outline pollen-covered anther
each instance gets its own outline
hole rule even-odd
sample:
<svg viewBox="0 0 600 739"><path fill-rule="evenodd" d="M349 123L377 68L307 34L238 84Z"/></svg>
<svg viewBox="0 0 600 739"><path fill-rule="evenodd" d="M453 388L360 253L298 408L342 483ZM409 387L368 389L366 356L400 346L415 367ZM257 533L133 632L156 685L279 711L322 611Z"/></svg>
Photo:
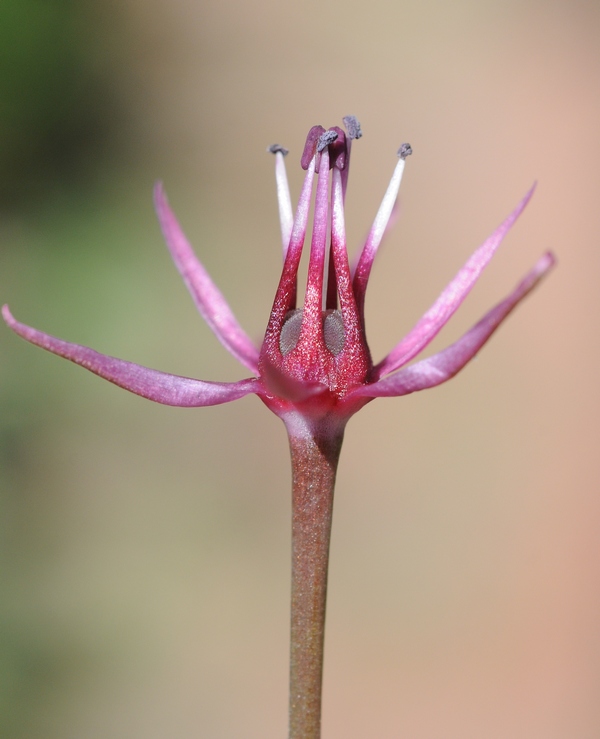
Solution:
<svg viewBox="0 0 600 739"><path fill-rule="evenodd" d="M329 170L335 166L339 169L344 169L346 160L346 142L345 133L338 127L332 127L326 131L319 137L316 148L317 159L315 172L320 173L321 155L327 148L329 153Z"/></svg>
<svg viewBox="0 0 600 739"><path fill-rule="evenodd" d="M342 119L347 131L348 138L353 139L357 139L362 137L362 132L360 124L358 120L355 116L346 116Z"/></svg>
<svg viewBox="0 0 600 739"><path fill-rule="evenodd" d="M339 310L329 310L324 312L323 329L323 336L326 347L334 356L340 354L343 349L345 342L345 330L342 315Z"/></svg>
<svg viewBox="0 0 600 739"><path fill-rule="evenodd" d="M329 129L322 134L319 138L317 145L317 152L320 153L328 146L334 142L338 137L338 132L332 129Z"/></svg>
<svg viewBox="0 0 600 739"><path fill-rule="evenodd" d="M398 150L397 155L400 159L405 160L408 156L412 154L413 152L411 145L407 143L403 143Z"/></svg>
<svg viewBox="0 0 600 739"><path fill-rule="evenodd" d="M270 153L275 154L280 153L284 156L288 156L289 150L279 144L273 144L267 148L267 152Z"/></svg>

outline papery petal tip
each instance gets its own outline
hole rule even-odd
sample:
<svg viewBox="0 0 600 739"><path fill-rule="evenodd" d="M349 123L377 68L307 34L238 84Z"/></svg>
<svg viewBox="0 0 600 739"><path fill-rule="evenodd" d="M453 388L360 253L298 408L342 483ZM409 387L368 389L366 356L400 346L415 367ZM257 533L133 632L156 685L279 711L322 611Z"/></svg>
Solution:
<svg viewBox="0 0 600 739"><path fill-rule="evenodd" d="M14 319L10 311L8 304L4 304L2 307L2 314L3 318L7 324L7 325L12 326L10 325L14 323Z"/></svg>
<svg viewBox="0 0 600 739"><path fill-rule="evenodd" d="M374 369L374 378L378 380L385 375L395 371L406 364L428 345L456 311L473 287L484 269L489 263L506 235L531 199L537 184L535 182L514 210L471 256L446 287L431 307L421 318L414 327Z"/></svg>
<svg viewBox="0 0 600 739"><path fill-rule="evenodd" d="M558 261L556 255L552 251L548 251L542 256L536 265L536 269L541 273L542 273L555 266Z"/></svg>
<svg viewBox="0 0 600 739"><path fill-rule="evenodd" d="M141 365L100 353L88 347L68 342L45 333L14 319L7 305L2 307L2 315L9 326L18 335L27 341L63 358L67 359L122 388L137 395L161 404L182 407L201 407L220 404L232 401L253 393L258 394L262 389L262 384L255 377L232 383L209 382L175 375L148 368Z"/></svg>
<svg viewBox="0 0 600 739"><path fill-rule="evenodd" d="M165 241L177 268L181 274L199 312L222 344L232 355L253 372L257 372L258 351L235 317L227 302L196 255L186 237L169 204L161 182L157 182L154 189L154 203Z"/></svg>
<svg viewBox="0 0 600 739"><path fill-rule="evenodd" d="M539 283L556 264L556 260L551 251L542 256L508 296L493 308L474 326L457 341L437 354L398 371L376 382L353 391L353 395L367 397L400 396L436 386L450 379L463 369L485 344L496 330L517 306Z"/></svg>
<svg viewBox="0 0 600 739"><path fill-rule="evenodd" d="M156 180L154 184L153 191L154 203L158 208L158 200L166 197L164 190L164 186L162 180Z"/></svg>

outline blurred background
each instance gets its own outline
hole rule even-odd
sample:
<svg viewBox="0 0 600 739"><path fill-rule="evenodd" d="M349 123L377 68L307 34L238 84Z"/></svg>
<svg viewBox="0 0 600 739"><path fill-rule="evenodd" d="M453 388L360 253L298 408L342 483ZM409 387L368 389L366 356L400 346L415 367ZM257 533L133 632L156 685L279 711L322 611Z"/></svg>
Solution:
<svg viewBox="0 0 600 739"><path fill-rule="evenodd" d="M63 338L158 369L217 381L247 376L202 323L165 250L150 201L153 182L160 178L189 237L249 333L261 340L281 266L271 143L285 144L294 199L301 185L299 158L310 125L337 125L345 114L357 114L365 134L355 148L346 210L350 252L356 250L370 225L404 140L413 145L401 193L401 218L379 257L367 299L369 341L376 361L410 328L463 262L538 179L536 196L466 303L431 348L435 351L456 338L511 289L545 249L556 251L560 265L460 376L440 388L401 399L374 401L349 423L339 476L332 547L324 694L323 739L504 739L596 739L600 734L600 541L598 341L600 188L600 6L591 0L314 2L151 0L4 0L0 5L0 297L19 319ZM288 644L290 478L284 427L254 396L217 408L186 410L163 407L135 397L20 340L0 326L0 734L11 739L192 739L274 739L286 736Z"/></svg>

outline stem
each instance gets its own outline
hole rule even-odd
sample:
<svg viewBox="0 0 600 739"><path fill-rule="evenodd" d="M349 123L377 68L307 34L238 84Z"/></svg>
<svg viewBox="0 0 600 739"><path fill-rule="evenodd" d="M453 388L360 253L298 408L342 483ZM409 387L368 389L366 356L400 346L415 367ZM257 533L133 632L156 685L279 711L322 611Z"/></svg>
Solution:
<svg viewBox="0 0 600 739"><path fill-rule="evenodd" d="M320 739L324 631L329 550L335 478L343 436L343 429L333 433L296 436L289 435L292 464L292 571L291 628L289 734L290 739Z"/></svg>

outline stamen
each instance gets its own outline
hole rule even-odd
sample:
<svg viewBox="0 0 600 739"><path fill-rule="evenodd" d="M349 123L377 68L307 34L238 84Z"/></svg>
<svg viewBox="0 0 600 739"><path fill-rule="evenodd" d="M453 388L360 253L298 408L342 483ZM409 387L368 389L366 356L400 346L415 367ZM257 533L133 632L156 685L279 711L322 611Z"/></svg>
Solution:
<svg viewBox="0 0 600 739"><path fill-rule="evenodd" d="M276 161L275 166L276 185L282 241L284 261L286 256L293 226L293 213L289 186L284 159L284 157L288 154L288 150L278 144L274 144L268 148L268 152L275 154Z"/></svg>
<svg viewBox="0 0 600 739"><path fill-rule="evenodd" d="M396 201L404 170L406 157L412 153L412 148L407 144L403 144L398 151L399 160L393 174L358 261L354 275L353 282L354 292L359 313L363 316L365 292L374 258L379 247L388 224Z"/></svg>
<svg viewBox="0 0 600 739"><path fill-rule="evenodd" d="M347 130L347 134L349 139L357 139L362 137L362 131L358 119L354 116L350 115L343 118L343 122Z"/></svg>

